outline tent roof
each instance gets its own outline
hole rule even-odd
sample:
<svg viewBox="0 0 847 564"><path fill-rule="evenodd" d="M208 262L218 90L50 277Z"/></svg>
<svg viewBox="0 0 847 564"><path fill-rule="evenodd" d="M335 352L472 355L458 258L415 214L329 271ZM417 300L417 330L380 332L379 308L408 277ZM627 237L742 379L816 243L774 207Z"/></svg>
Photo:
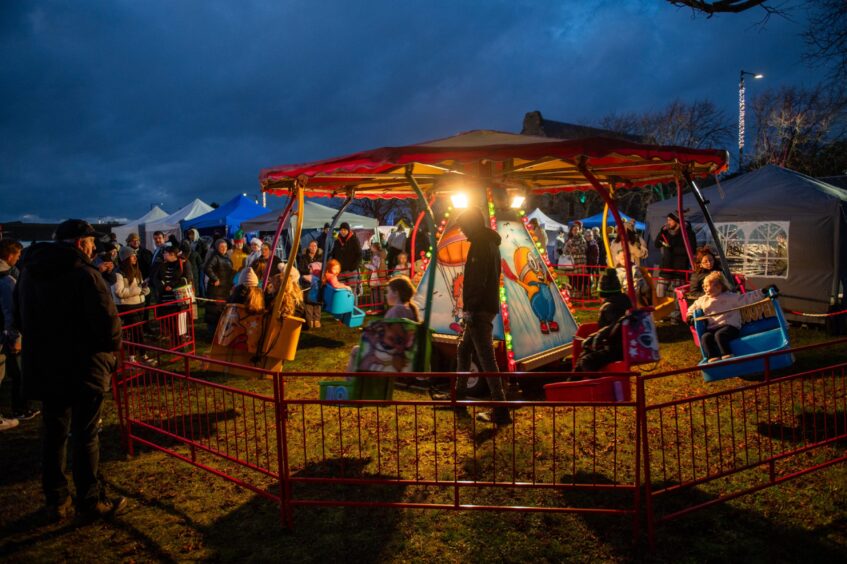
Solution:
<svg viewBox="0 0 847 564"><path fill-rule="evenodd" d="M155 228L156 225L163 225L178 224L180 221L192 219L211 212L214 208L199 199L195 199L175 212L165 217L152 221L148 221L144 222L148 228Z"/></svg>
<svg viewBox="0 0 847 564"><path fill-rule="evenodd" d="M338 210L333 208L310 201L306 201L304 206L305 210L303 227L307 229L322 228L325 223L330 223ZM276 229L279 216L285 206L255 217L241 224L242 229L246 231L272 231ZM340 222L345 221L351 224L352 228L362 228L375 229L379 223L376 219L348 212L344 212L340 218Z"/></svg>
<svg viewBox="0 0 847 564"><path fill-rule="evenodd" d="M670 146L655 146L601 137L570 140L562 140L485 130L476 130L437 140L403 147L385 147L305 164L287 165L261 170L260 183L263 190L277 194L289 192L298 180L305 183L305 196L343 196L352 187L360 197L417 197L404 176L408 165L423 190L432 193L444 188L442 180L472 181L471 173L484 173L495 184L540 193L592 189L579 168L582 163L602 182L614 182L626 186L639 186L671 180L684 169L696 178L726 170L728 156L725 150L693 149Z"/></svg>
<svg viewBox="0 0 847 564"><path fill-rule="evenodd" d="M847 191L795 171L774 165L769 165L739 176L720 184L721 195L717 185L702 190L705 199L709 201L709 209L713 215L720 211L723 218L735 216L753 220L772 217L775 209L784 215L786 210L790 210L791 215L804 214L820 215L823 211L822 205L834 199L847 201ZM677 209L677 203L675 198L651 204L648 208L648 217L664 214ZM691 211L686 217L695 220L702 220L700 211L692 194L684 194L683 205Z"/></svg>
<svg viewBox="0 0 847 564"><path fill-rule="evenodd" d="M154 221L168 216L168 213L158 206L154 206L152 209L139 218L135 220L128 222L122 226L135 225L151 221Z"/></svg>
<svg viewBox="0 0 847 564"><path fill-rule="evenodd" d="M538 221L546 231L558 231L559 228L563 228L566 233L569 227L565 224L552 219L541 211L540 208L536 208L535 210L525 216L529 219L537 219Z"/></svg>
<svg viewBox="0 0 847 564"><path fill-rule="evenodd" d="M584 227L602 227L602 220L603 212L599 213L584 219L580 220ZM607 226L615 226L615 220L613 215L610 212L607 217ZM637 230L641 231L645 230L646 226L644 222L635 221L635 226ZM619 213L623 221L631 221L633 218L619 211Z"/></svg>
<svg viewBox="0 0 847 564"><path fill-rule="evenodd" d="M235 197L218 208L207 213L189 220L183 220L184 228L208 228L222 226L235 226L264 212L264 208L245 196L240 194Z"/></svg>

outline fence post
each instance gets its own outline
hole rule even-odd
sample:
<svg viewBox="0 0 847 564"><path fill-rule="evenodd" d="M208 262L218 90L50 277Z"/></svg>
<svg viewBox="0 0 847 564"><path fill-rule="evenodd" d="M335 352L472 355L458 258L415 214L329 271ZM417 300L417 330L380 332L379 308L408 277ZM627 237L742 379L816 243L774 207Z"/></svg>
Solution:
<svg viewBox="0 0 847 564"><path fill-rule="evenodd" d="M643 377L638 376L636 381L637 385L636 396L636 415L641 432L637 434L636 443L640 442L643 449L644 494L644 498L646 509L646 514L648 541L649 551L655 551L655 527L650 466L649 445L649 440L647 420L645 390L644 381Z"/></svg>
<svg viewBox="0 0 847 564"><path fill-rule="evenodd" d="M274 386L274 397L277 439L280 510L280 519L282 526L290 528L293 526L293 513L290 503L291 494L287 446L287 422L288 412L285 400L284 382L280 371L273 372Z"/></svg>

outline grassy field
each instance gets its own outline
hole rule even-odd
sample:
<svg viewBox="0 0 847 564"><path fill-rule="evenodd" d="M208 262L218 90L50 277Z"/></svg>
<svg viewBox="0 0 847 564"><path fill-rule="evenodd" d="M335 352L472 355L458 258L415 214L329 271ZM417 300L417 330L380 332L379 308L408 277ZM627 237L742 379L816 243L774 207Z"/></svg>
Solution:
<svg viewBox="0 0 847 564"><path fill-rule="evenodd" d="M722 504L660 527L656 552L650 554L631 542L630 522L624 517L503 512L297 507L294 513L295 527L291 530L280 529L277 506L250 491L197 470L158 451L140 448L131 459L122 451L114 403L108 402L104 416L102 471L111 493L129 497L128 511L111 523L47 525L40 512L38 419L22 423L19 428L0 434L0 508L0 558L9 561L181 561L185 560L314 561L345 559L349 561L706 561L740 560L770 562L841 560L847 556L847 466L838 465L757 494ZM293 371L338 371L346 364L350 347L358 340L358 332L328 321L321 331L303 334L298 359L285 367ZM691 366L698 356L684 326L661 326L662 358L657 370ZM329 493L362 499L434 501L442 493L419 487L370 489L351 487ZM656 386L655 397L660 399L715 390L697 377L684 375ZM823 349L797 359L801 368L847 361L847 349ZM209 379L272 396L271 381L206 374ZM541 492L526 494L536 504L553 495L552 503L580 505L596 500L578 492ZM287 397L315 398L317 386L313 379L295 379L287 383ZM799 346L827 339L822 331L793 327L792 342ZM694 488L686 501L713 499L721 486ZM460 455L483 443L475 440L467 428L459 428L463 436ZM474 500L481 503L502 501L503 492L481 491ZM426 399L425 391L399 388L395 398ZM528 421L525 408L518 413L514 433L521 433ZM302 495L319 497L323 492L306 488ZM375 423L367 412L363 420L366 428ZM451 413L439 413L451 429ZM494 455L485 451L478 460L490 461ZM319 475L337 468L311 468ZM8 405L8 388L4 386L3 405ZM318 447L309 434L309 452ZM830 449L843 451L846 445L835 443ZM304 467L313 459L303 457Z"/></svg>

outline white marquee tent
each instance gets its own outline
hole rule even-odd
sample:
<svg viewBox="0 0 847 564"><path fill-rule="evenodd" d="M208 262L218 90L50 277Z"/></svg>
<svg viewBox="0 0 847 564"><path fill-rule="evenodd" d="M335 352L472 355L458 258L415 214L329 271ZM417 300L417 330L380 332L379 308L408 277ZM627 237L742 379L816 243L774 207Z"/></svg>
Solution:
<svg viewBox="0 0 847 564"><path fill-rule="evenodd" d="M144 222L139 225L139 233L143 244L146 248L150 249L154 248L153 239L153 234L157 231L161 231L165 233L166 239L170 234L174 234L178 240L182 240L182 235L180 225L180 221L185 220L189 220L211 212L213 208L198 198L194 200L174 213L164 217L151 221Z"/></svg>
<svg viewBox="0 0 847 564"><path fill-rule="evenodd" d="M118 243L124 244L130 233L138 233L139 226L143 223L160 219L168 216L168 213L158 206L153 206L155 207L138 219L129 222L123 225L114 227L110 230L116 235Z"/></svg>

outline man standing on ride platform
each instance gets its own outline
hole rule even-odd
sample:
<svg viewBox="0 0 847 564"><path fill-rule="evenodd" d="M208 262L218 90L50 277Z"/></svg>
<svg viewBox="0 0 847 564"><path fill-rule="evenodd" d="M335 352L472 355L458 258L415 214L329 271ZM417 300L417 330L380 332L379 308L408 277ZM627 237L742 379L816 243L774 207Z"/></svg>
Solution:
<svg viewBox="0 0 847 564"><path fill-rule="evenodd" d="M98 475L100 449L98 430L104 396L110 389L111 376L116 368L121 341L120 324L110 290L91 261L96 239L102 237L85 220L71 219L59 225L54 236L56 242L35 244L29 253L16 289L16 315L21 333L26 336L23 357L24 390L28 398L41 400L43 412L43 452L42 485L46 500L48 517L57 521L70 515L71 503L65 471L67 442L70 434L73 441L73 480L75 485L77 513L90 518L112 517L126 505L126 498L106 499Z"/></svg>
<svg viewBox="0 0 847 564"><path fill-rule="evenodd" d="M656 286L656 296L662 298L672 293L674 289L684 283L685 275L684 271L691 268L678 215L672 212L667 215L666 225L662 227L655 241L655 247L661 249L660 278ZM696 237L690 223L686 222L686 234L691 245L696 247ZM679 320L680 315L678 311L674 311L668 318L675 321Z"/></svg>
<svg viewBox="0 0 847 564"><path fill-rule="evenodd" d="M501 238L497 232L487 227L480 211L476 209L468 209L458 219L457 224L470 242L464 271L463 300L464 329L457 351L457 372L464 373L470 371L471 359L475 355L483 372L499 372L493 346L493 322L499 311L499 288L501 272L501 260L499 250ZM477 414L477 420L499 424L511 423L508 407L495 407L491 414L483 412ZM498 377L487 377L486 381L493 401L506 401L502 379ZM467 392L467 376L458 376L456 387L456 399L464 399Z"/></svg>
<svg viewBox="0 0 847 564"><path fill-rule="evenodd" d="M340 281L354 288L354 295L358 296L361 290L359 267L362 259L362 253L361 244L347 222L341 222L339 229L338 236L335 241L330 257L338 260L341 266Z"/></svg>

